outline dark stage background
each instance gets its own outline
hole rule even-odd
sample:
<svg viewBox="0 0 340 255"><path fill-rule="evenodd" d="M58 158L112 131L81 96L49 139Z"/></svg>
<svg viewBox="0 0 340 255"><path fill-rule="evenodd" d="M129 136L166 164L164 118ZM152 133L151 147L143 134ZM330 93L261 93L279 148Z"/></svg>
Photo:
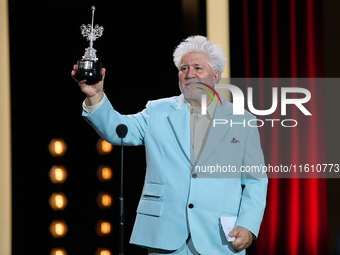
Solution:
<svg viewBox="0 0 340 255"><path fill-rule="evenodd" d="M53 247L65 247L69 254L94 254L97 247L108 247L117 255L119 246L119 189L120 147L115 147L110 156L99 156L94 147L99 137L92 128L81 118L81 103L85 97L70 76L73 65L83 55L88 43L82 36L79 27L83 24L91 23L91 6L96 5L95 23L105 27L104 35L93 44L99 59L107 70L105 82L105 91L117 110L124 114L135 113L143 109L148 100L171 96L179 94L177 72L172 60L173 50L186 35L182 28L181 0L163 1L20 1L9 1L10 35L13 166L13 254L48 254ZM131 147L125 149L125 173L126 244L131 233L138 201L142 188L145 171L144 147ZM49 180L48 173L53 164L63 164L70 175L64 184L55 185ZM49 153L47 147L51 139L62 137L69 147L63 158L53 158ZM56 191L64 192L69 200L65 211L53 212L48 203L49 196ZM48 227L53 219L65 220L69 228L67 235L59 240L53 238L49 232ZM95 173L99 165L104 163L111 165L115 172L113 180L104 185L99 182ZM112 192L115 201L111 209L99 210L95 198L101 190ZM113 224L113 233L107 237L97 237L95 226L98 219L110 220ZM134 246L126 245L126 254L144 254L145 250Z"/></svg>

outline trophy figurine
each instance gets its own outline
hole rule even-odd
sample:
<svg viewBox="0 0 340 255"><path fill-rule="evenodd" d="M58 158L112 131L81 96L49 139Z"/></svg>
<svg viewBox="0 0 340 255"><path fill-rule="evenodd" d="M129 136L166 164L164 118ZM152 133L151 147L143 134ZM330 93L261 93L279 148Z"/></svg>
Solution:
<svg viewBox="0 0 340 255"><path fill-rule="evenodd" d="M93 47L93 42L98 38L102 36L104 30L103 26L96 25L94 26L94 18L95 6L91 6L92 14L92 24L88 24L87 26L83 24L80 28L82 36L87 38L87 41L90 41L89 47L85 49L85 53L81 60L77 61L78 69L75 74L75 77L78 81L86 79L88 83L93 83L102 80L101 70L102 66L97 57L96 56L96 51Z"/></svg>

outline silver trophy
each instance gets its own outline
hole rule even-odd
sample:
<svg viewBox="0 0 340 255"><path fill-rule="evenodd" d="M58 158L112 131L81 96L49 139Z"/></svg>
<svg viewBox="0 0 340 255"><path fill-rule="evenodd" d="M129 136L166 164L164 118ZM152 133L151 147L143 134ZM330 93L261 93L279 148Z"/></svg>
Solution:
<svg viewBox="0 0 340 255"><path fill-rule="evenodd" d="M99 26L98 24L94 26L94 18L95 6L91 6L92 14L92 23L87 25L87 26L83 24L80 28L82 36L86 37L87 41L90 41L89 47L85 49L85 53L81 60L77 61L78 69L75 74L75 77L78 81L86 79L89 83L93 82L97 82L102 80L101 70L102 66L97 57L96 56L96 51L93 47L93 42L98 38L102 36L104 30L103 26Z"/></svg>

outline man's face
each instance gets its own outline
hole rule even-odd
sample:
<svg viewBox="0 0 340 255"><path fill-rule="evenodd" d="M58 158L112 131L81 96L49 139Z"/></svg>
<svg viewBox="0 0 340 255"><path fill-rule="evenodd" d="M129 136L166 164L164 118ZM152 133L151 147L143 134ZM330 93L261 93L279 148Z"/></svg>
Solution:
<svg viewBox="0 0 340 255"><path fill-rule="evenodd" d="M220 73L217 71L213 72L206 59L206 55L203 53L188 53L182 57L181 65L180 66L178 75L179 79L179 86L181 91L187 100L190 101L192 100L197 102L201 102L201 95L205 92L197 88L198 87L207 89L207 87L195 82L201 82L209 85L213 87L218 80Z"/></svg>

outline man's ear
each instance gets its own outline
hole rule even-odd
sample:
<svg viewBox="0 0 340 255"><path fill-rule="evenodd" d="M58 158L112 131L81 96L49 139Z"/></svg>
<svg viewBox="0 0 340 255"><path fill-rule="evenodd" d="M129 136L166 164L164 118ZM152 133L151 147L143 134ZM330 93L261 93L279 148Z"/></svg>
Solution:
<svg viewBox="0 0 340 255"><path fill-rule="evenodd" d="M219 70L215 70L213 75L215 80L215 82L216 84L219 79L220 77L220 71Z"/></svg>

